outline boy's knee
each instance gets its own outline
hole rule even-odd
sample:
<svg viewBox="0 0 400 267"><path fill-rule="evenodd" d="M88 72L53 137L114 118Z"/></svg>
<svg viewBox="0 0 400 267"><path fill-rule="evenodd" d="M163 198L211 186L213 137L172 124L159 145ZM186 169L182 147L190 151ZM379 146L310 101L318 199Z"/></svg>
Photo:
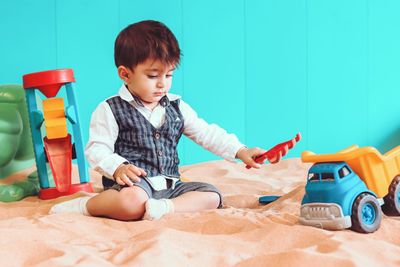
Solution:
<svg viewBox="0 0 400 267"><path fill-rule="evenodd" d="M205 183L198 183L194 182L192 186L197 188L193 191L201 192L205 194L206 194L206 199L204 203L206 208L209 209L215 209L221 207L222 205L223 199L222 201L222 196L218 188L217 188L213 185Z"/></svg>
<svg viewBox="0 0 400 267"><path fill-rule="evenodd" d="M132 220L141 219L145 211L145 204L148 199L147 193L143 190L137 187L132 188L125 188L120 191L118 200L116 204L118 207L120 218L122 220Z"/></svg>
<svg viewBox="0 0 400 267"><path fill-rule="evenodd" d="M214 209L219 208L219 207L222 202L221 196L218 193L214 192L206 192L209 194L208 201L207 205L209 209Z"/></svg>
<svg viewBox="0 0 400 267"><path fill-rule="evenodd" d="M206 184L204 189L203 190L209 194L208 198L208 207L211 209L219 208L222 204L222 196L220 192L215 186L210 184Z"/></svg>
<svg viewBox="0 0 400 267"><path fill-rule="evenodd" d="M215 208L219 208L222 203L222 199L221 195L215 192L214 191L213 197L214 195L213 200L214 209Z"/></svg>

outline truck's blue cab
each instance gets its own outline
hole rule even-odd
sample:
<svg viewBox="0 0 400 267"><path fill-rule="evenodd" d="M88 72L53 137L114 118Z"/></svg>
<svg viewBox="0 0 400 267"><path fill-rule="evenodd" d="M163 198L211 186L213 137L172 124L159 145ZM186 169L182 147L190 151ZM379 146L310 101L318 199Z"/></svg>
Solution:
<svg viewBox="0 0 400 267"><path fill-rule="evenodd" d="M326 162L324 163L316 163L309 170L307 183L305 189L305 194L302 201L300 220L301 223L328 229L342 229L352 227L352 212L356 199L363 194L376 198L376 195L368 189L366 185L354 171L344 162ZM369 221L374 220L376 216L374 207L364 207L361 213L362 220Z"/></svg>

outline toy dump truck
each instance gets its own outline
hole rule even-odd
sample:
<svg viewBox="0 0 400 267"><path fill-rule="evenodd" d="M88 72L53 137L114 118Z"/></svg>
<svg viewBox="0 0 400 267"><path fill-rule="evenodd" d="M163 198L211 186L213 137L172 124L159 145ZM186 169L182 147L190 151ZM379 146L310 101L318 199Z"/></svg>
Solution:
<svg viewBox="0 0 400 267"><path fill-rule="evenodd" d="M375 231L379 228L382 217L382 209L387 215L400 216L400 145L383 155L376 149L372 147L365 147L351 146L335 154L328 154L318 155L308 151L302 152L302 161L316 163L310 168L300 213L300 223L332 230L338 230L348 228L361 233L370 233Z"/></svg>

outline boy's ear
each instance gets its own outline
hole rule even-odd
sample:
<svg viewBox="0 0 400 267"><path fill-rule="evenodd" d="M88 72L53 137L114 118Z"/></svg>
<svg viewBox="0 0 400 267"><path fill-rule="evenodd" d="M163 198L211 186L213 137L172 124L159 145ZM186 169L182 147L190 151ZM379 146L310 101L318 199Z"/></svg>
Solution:
<svg viewBox="0 0 400 267"><path fill-rule="evenodd" d="M118 74L121 80L123 80L126 84L129 80L129 74L128 69L124 66L119 66L117 70L118 70Z"/></svg>

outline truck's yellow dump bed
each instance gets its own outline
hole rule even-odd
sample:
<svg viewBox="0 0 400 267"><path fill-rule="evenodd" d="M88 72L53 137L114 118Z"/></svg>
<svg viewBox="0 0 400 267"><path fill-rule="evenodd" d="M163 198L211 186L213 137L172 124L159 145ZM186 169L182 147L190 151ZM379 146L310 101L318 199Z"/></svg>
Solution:
<svg viewBox="0 0 400 267"><path fill-rule="evenodd" d="M400 146L396 147L383 155L378 150L373 147L367 147L359 148L356 144L334 154L324 154L318 155L309 151L304 151L302 154L302 162L311 162L315 163L320 162L328 162L345 161L360 177L366 184L369 189L377 194L378 197L384 197L388 192L389 185L395 176L400 175Z"/></svg>

